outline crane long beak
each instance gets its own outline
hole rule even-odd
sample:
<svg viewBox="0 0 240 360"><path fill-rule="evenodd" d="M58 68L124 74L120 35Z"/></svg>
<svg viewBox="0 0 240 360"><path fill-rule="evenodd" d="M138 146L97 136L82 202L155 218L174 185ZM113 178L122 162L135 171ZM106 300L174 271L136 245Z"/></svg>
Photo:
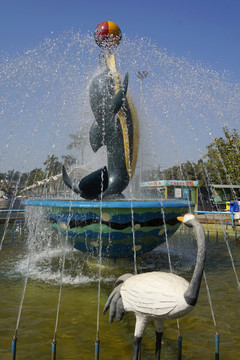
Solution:
<svg viewBox="0 0 240 360"><path fill-rule="evenodd" d="M181 222L183 222L183 216L179 216L178 218L177 216L177 220Z"/></svg>

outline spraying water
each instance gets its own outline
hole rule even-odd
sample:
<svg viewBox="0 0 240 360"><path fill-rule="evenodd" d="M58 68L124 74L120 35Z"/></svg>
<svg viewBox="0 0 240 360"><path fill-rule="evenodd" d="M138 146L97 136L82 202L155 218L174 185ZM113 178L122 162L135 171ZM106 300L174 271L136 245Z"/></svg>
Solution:
<svg viewBox="0 0 240 360"><path fill-rule="evenodd" d="M99 50L96 46L91 34L76 33L69 31L56 38L47 38L39 46L11 59L6 57L0 64L1 91L0 106L0 120L2 131L0 137L1 151L0 164L4 171L10 168L19 169L22 173L41 166L49 154L54 154L60 157L66 154L70 136L78 130L81 138L88 134L94 118L91 109L88 97L89 87L92 79L99 73L98 60ZM114 50L118 68L121 74L129 71L129 93L140 110L140 159L137 165L140 174L136 173L136 178L141 175L141 171L169 167L187 160L196 161L205 153L205 146L216 137L221 135L222 127L239 128L240 95L239 85L234 83L227 72L220 74L208 66L201 64L195 64L188 60L171 55L159 48L149 39L124 37L121 45ZM44 212L40 209L31 209L26 217L31 230L28 240L29 253L27 257L18 261L16 267L25 277L24 288L17 321L17 330L19 323L28 279L41 279L52 284L69 284L74 285L98 281L98 299L97 332L99 328L100 286L103 279L101 269L102 261L100 252L98 274L86 275L84 271L87 261L79 262L79 255L63 240L48 227ZM84 164L89 172L106 163L106 154L104 148L95 155L87 142L74 153L79 164ZM133 206L131 204L131 221L133 232L133 248L136 250ZM129 190L131 200L138 196L137 187L131 186ZM59 271L62 253L64 253L64 272ZM148 75L139 87L139 73ZM102 216L100 216L100 246L102 243ZM167 236L165 213L162 208L165 235ZM169 255L169 245L167 242L167 252L170 269L173 270ZM134 269L136 274L136 251L134 250ZM206 184L210 185L210 179L206 173ZM113 279L104 277L105 282ZM56 326L58 321L58 307Z"/></svg>
<svg viewBox="0 0 240 360"><path fill-rule="evenodd" d="M67 152L66 148L70 141L68 135L82 129L86 122L90 126L94 119L89 105L88 90L91 79L98 73L98 60L99 50L90 34L74 33L70 31L61 35L57 38L48 38L37 47L11 59L3 59L0 66L1 82L1 125L3 130L1 134L1 169L17 168L27 159L22 172L41 166L48 154L55 154L60 157ZM133 97L137 108L141 109L141 90L144 94L143 111L139 113L141 134L141 151L143 168L157 167L163 163L165 167L188 160L198 160L211 139L221 134L222 126L227 124L231 128L239 128L239 85L232 82L228 72L220 74L205 65L192 63L188 60L170 55L156 46L150 39L124 37L115 53L118 69L121 74L129 71L129 94ZM89 145L85 144L84 161L92 170L98 164L104 163L104 148L100 154L94 154ZM142 91L136 73L139 71L147 71L148 75L144 82ZM76 156L81 161L82 154L78 152Z"/></svg>

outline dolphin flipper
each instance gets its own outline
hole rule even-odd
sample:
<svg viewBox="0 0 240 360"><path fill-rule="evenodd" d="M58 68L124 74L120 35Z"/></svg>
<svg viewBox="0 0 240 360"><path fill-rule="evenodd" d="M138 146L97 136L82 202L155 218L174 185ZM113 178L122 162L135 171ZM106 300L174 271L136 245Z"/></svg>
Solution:
<svg viewBox="0 0 240 360"><path fill-rule="evenodd" d="M123 102L126 97L127 90L128 86L128 82L129 76L127 72L126 74L123 83L120 90L118 92L113 98L112 101L112 105L114 114L117 114L120 109L122 106Z"/></svg>
<svg viewBox="0 0 240 360"><path fill-rule="evenodd" d="M96 152L97 152L99 148L103 145L104 145L104 141L102 132L99 126L96 121L92 124L90 131L89 137L91 146L93 151Z"/></svg>

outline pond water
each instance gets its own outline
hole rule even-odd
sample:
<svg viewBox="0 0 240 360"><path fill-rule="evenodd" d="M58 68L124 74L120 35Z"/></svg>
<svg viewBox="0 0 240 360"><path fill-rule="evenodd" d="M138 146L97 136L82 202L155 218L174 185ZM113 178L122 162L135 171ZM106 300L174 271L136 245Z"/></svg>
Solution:
<svg viewBox="0 0 240 360"><path fill-rule="evenodd" d="M57 332L57 360L93 359L97 324L98 272L98 264L92 257L87 258L71 248L65 248L66 259ZM30 271L18 330L17 351L17 359L35 359L46 360L51 358L51 344L54 333L58 301L62 247L58 244L54 247L46 247L35 254ZM211 232L207 246L207 260L205 269L220 339L220 358L226 360L235 360L240 356L240 296L228 251L223 237L219 234L217 243L215 234ZM9 232L0 255L0 359L11 359L11 341L14 334L27 270L28 248L17 233L12 244L11 232ZM134 272L134 264L127 261L115 264L103 260L101 288L99 329L100 339L100 359L132 359L132 348L135 319L133 314L127 313L120 323L108 324L108 315L102 316L102 309L117 277L126 272ZM214 359L215 347L215 330L208 301L205 282L203 278L198 303L192 312L180 320L180 328L183 339L183 360L200 359L206 360ZM194 266L196 247L195 239L190 232L178 232L169 242L173 271L190 280ZM167 245L163 245L155 251L138 260L138 272L157 270L169 271ZM172 360L177 359L177 342L178 332L176 320L165 321L161 359ZM145 333L142 344L142 359L154 359L155 335L153 327L149 325ZM240 275L240 248L233 235L229 235L229 243L238 275Z"/></svg>

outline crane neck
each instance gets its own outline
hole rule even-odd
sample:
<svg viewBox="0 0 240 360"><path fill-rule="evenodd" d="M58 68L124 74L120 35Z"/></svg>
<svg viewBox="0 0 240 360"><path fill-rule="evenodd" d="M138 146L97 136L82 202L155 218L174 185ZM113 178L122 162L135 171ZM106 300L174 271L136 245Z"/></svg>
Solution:
<svg viewBox="0 0 240 360"><path fill-rule="evenodd" d="M196 223L194 223L194 228L196 237L198 250L197 251L197 256L196 263L192 278L189 284L188 290L185 292L184 297L188 305L190 305L194 306L197 302L198 297L204 268L206 255L205 233L203 228L201 224L195 219L194 218L194 222L196 221Z"/></svg>

